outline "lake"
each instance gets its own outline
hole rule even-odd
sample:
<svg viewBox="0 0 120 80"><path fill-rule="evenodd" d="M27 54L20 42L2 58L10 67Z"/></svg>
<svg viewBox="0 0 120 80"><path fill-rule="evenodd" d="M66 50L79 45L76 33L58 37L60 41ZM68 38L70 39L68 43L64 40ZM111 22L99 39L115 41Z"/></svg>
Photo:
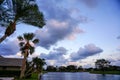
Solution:
<svg viewBox="0 0 120 80"><path fill-rule="evenodd" d="M109 75L95 74L91 74L87 72L73 72L75 73L67 72L49 72L47 73L42 76L42 80L120 80L120 75Z"/></svg>

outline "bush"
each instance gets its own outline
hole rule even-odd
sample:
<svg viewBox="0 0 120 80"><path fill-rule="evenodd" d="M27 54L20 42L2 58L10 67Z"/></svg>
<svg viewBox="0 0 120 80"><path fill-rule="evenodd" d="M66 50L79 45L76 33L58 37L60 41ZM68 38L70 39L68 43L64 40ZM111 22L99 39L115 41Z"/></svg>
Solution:
<svg viewBox="0 0 120 80"><path fill-rule="evenodd" d="M16 71L6 70L0 70L0 77L19 77L20 75L20 71Z"/></svg>

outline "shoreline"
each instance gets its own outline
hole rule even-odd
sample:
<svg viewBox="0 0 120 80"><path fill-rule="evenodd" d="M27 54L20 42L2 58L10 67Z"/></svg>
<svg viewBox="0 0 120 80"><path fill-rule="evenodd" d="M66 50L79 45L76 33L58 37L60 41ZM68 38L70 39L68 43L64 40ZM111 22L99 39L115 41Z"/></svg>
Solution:
<svg viewBox="0 0 120 80"><path fill-rule="evenodd" d="M105 72L101 71L90 71L91 74L107 74L116 75L120 75L120 71L103 71Z"/></svg>

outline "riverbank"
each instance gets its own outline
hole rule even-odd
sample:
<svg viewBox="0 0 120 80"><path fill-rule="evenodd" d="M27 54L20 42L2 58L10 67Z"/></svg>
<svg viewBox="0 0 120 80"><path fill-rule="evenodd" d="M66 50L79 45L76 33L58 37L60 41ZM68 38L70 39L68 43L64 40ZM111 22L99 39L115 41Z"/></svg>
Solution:
<svg viewBox="0 0 120 80"><path fill-rule="evenodd" d="M115 74L120 75L120 71L103 71L105 72L101 71L90 71L90 73L97 74Z"/></svg>
<svg viewBox="0 0 120 80"><path fill-rule="evenodd" d="M26 79L14 79L17 80L38 80L38 73L33 73L31 77Z"/></svg>

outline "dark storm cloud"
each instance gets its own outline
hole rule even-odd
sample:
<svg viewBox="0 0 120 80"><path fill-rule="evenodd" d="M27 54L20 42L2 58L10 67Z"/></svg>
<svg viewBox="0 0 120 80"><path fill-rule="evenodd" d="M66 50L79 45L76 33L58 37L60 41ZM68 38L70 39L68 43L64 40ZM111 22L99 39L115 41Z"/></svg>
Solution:
<svg viewBox="0 0 120 80"><path fill-rule="evenodd" d="M77 52L75 52L70 55L71 59L71 60L75 61L80 59L84 59L90 56L96 55L97 54L103 52L103 50L101 48L97 47L95 46L97 45L91 44L87 44L89 45L85 45L84 48L80 48Z"/></svg>
<svg viewBox="0 0 120 80"><path fill-rule="evenodd" d="M4 43L0 44L0 55L11 55L16 54L19 50L18 42L16 41L11 41Z"/></svg>
<svg viewBox="0 0 120 80"><path fill-rule="evenodd" d="M40 41L39 45L47 49L49 49L51 45L53 45L57 43L59 41L64 39L69 36L78 34L80 32L83 32L83 30L79 29L78 25L80 22L80 21L71 17L71 15L70 10L63 7L59 7L57 4L56 0L52 0L48 1L40 0L41 1L37 1L39 5L41 11L44 13L46 21L46 25L44 29L42 30L44 31L39 30L35 32L37 36L38 39L39 37ZM79 32L77 32L76 34L75 29L78 29Z"/></svg>

